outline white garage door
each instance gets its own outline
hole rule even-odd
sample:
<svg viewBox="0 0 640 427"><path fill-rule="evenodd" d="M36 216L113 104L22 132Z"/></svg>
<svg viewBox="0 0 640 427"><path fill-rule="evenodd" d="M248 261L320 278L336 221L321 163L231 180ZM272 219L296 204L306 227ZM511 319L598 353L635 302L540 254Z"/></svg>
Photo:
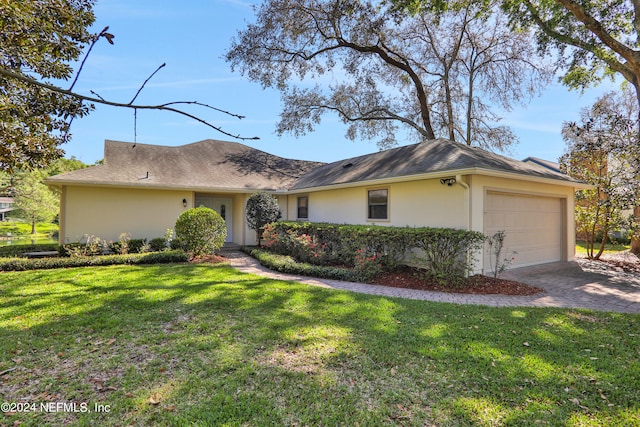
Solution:
<svg viewBox="0 0 640 427"><path fill-rule="evenodd" d="M512 252L516 251L511 267L531 265L563 260L563 210L561 198L533 196L494 192L488 192L485 203L484 233L489 236L500 230L506 231L504 256L511 256ZM488 248L485 248L484 266L486 274L491 271Z"/></svg>

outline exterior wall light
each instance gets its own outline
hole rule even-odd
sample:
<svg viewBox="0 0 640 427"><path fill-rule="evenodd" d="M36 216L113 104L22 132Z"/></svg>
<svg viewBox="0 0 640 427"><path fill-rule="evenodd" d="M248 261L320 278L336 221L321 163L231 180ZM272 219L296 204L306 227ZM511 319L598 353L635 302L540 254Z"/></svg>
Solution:
<svg viewBox="0 0 640 427"><path fill-rule="evenodd" d="M182 203L184 208L186 208L188 204L187 201L187 199L185 198L183 198Z"/></svg>
<svg viewBox="0 0 640 427"><path fill-rule="evenodd" d="M449 178L444 178L440 179L440 183L443 185L452 186L456 183L456 179L453 177Z"/></svg>

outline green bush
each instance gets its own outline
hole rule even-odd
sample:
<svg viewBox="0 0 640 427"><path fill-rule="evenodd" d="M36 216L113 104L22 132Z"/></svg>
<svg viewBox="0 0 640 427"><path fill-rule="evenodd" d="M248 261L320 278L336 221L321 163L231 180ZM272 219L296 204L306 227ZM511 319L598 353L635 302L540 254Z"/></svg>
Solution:
<svg viewBox="0 0 640 427"><path fill-rule="evenodd" d="M258 245L260 245L262 240L263 229L266 225L276 221L281 218L281 213L277 199L266 192L256 192L248 200L246 206L246 219L249 227L258 232Z"/></svg>
<svg viewBox="0 0 640 427"><path fill-rule="evenodd" d="M244 251L258 260L260 264L272 270L284 273L301 275L328 279L360 282L367 281L368 277L363 276L357 271L353 269L327 266L323 266L300 262L292 257L286 255L276 254L269 251L256 248L243 247Z"/></svg>
<svg viewBox="0 0 640 427"><path fill-rule="evenodd" d="M186 262L188 258L187 254L182 251L167 251L141 254L111 255L84 257L74 257L62 258L64 257L31 259L23 258L9 258L0 260L0 271L18 271L60 268L129 264L133 265L140 264L177 263Z"/></svg>
<svg viewBox="0 0 640 427"><path fill-rule="evenodd" d="M411 244L419 250L416 259L421 267L426 270L428 275L443 282L453 282L465 276L472 271L476 252L482 248L485 238L482 233L464 230L443 228L439 229L433 228L424 233L416 233Z"/></svg>
<svg viewBox="0 0 640 427"><path fill-rule="evenodd" d="M60 247L56 244L29 244L25 245L20 245L0 246L0 257L12 257L21 256L25 253L30 252L39 252L58 251Z"/></svg>
<svg viewBox="0 0 640 427"><path fill-rule="evenodd" d="M147 243L147 239L132 239L128 242L129 248L129 253L140 253L147 252L146 247Z"/></svg>
<svg viewBox="0 0 640 427"><path fill-rule="evenodd" d="M158 237L158 238L151 239L149 243L149 247L151 251L156 252L163 251L168 249L168 241L166 238L162 237Z"/></svg>
<svg viewBox="0 0 640 427"><path fill-rule="evenodd" d="M473 255L482 245L485 237L480 233L471 231L442 228L427 228L397 227L280 221L265 226L264 247L277 253L290 255L301 261L321 265L332 265L339 264L351 266L363 271L387 269L391 270L411 258L430 276L437 278L451 278L462 277L472 270L474 260Z"/></svg>
<svg viewBox="0 0 640 427"><path fill-rule="evenodd" d="M210 208L202 207L185 210L179 217L175 225L175 232L179 247L186 251L195 257L216 253L224 244L227 232L225 220L216 212Z"/></svg>

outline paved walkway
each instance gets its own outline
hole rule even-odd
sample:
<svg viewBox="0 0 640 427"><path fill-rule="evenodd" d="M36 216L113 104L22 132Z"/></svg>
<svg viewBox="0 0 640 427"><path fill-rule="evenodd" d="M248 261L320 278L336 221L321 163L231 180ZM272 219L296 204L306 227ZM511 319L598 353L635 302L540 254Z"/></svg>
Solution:
<svg viewBox="0 0 640 427"><path fill-rule="evenodd" d="M556 263L513 269L503 274L502 278L514 280L544 289L545 292L530 296L517 296L458 294L406 289L326 279L320 279L275 272L260 265L255 259L236 249L223 249L223 253L230 261L231 265L241 271L284 280L293 280L298 282L327 288L345 290L367 294L461 304L470 304L500 307L516 307L521 306L578 308L631 313L640 313L640 275L604 268L596 262L584 260L567 263Z"/></svg>

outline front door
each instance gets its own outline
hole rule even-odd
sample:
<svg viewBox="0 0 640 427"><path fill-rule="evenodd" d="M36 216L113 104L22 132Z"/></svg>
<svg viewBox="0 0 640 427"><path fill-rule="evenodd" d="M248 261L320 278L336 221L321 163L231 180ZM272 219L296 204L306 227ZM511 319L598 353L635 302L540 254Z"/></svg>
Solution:
<svg viewBox="0 0 640 427"><path fill-rule="evenodd" d="M204 206L214 210L225 220L227 232L226 242L233 242L232 229L232 198L223 198L204 195L196 195L195 200L195 207Z"/></svg>

